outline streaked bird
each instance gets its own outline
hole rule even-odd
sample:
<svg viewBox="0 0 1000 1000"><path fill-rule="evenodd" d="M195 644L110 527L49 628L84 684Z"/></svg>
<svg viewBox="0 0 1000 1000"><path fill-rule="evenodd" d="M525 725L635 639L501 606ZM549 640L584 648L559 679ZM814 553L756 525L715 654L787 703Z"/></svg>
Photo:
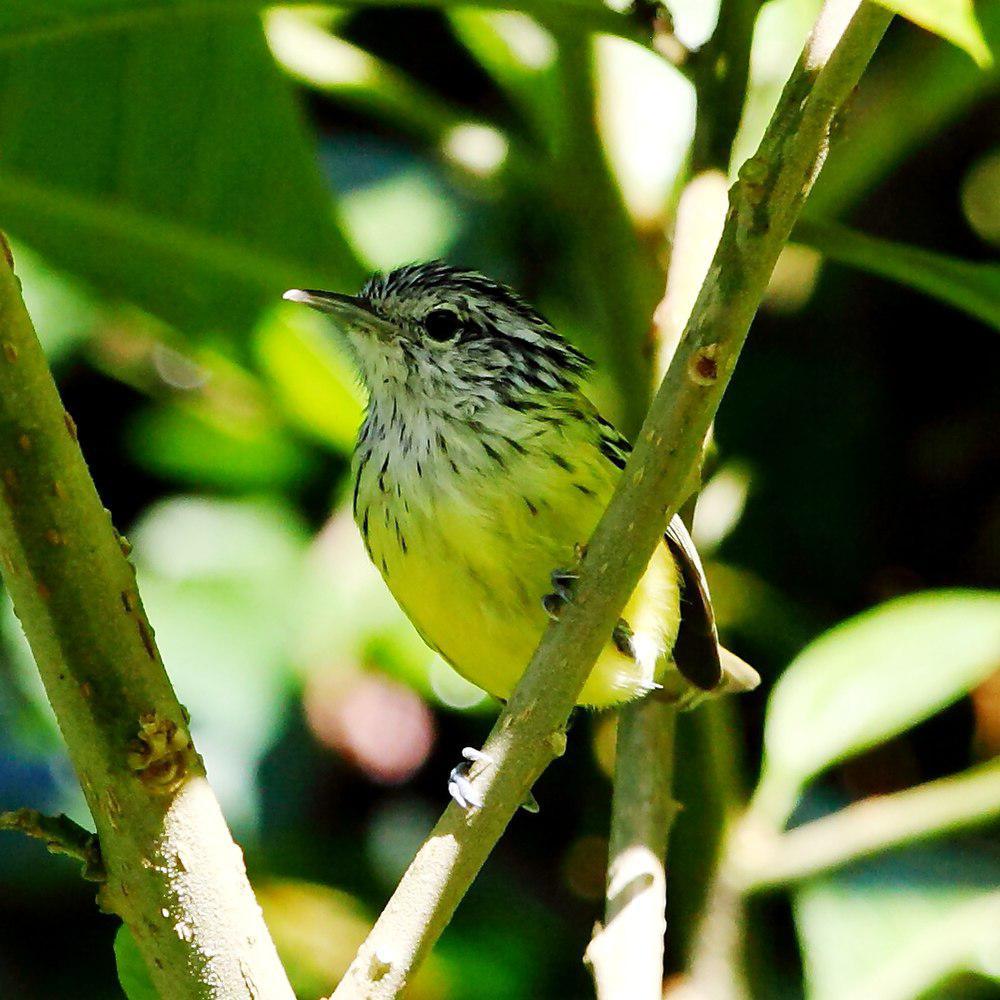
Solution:
<svg viewBox="0 0 1000 1000"><path fill-rule="evenodd" d="M435 262L408 266L370 278L356 297L318 290L289 290L284 297L326 313L345 336L370 397L354 456L353 511L368 552L394 596L426 642L467 679L502 700L510 696L550 620L571 595L579 559L625 465L631 445L585 396L583 383L590 367L587 358L563 339L542 315L507 287L476 273ZM670 689L687 703L703 694L752 689L759 680L754 670L719 645L706 578L684 523L676 516L580 693L579 704L602 709L633 700L671 681Z"/></svg>

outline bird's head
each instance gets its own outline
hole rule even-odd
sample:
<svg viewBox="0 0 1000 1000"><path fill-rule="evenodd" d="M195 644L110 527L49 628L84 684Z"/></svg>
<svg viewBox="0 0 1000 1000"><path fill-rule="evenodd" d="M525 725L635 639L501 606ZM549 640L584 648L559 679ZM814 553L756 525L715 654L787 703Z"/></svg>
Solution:
<svg viewBox="0 0 1000 1000"><path fill-rule="evenodd" d="M587 359L555 332L547 320L509 288L477 273L434 262L405 266L386 275L376 274L366 282L357 296L314 290L289 290L284 297L327 313L347 338L372 397L405 394L428 405L451 406L457 399L475 403L508 402L538 394L574 392L589 365Z"/></svg>

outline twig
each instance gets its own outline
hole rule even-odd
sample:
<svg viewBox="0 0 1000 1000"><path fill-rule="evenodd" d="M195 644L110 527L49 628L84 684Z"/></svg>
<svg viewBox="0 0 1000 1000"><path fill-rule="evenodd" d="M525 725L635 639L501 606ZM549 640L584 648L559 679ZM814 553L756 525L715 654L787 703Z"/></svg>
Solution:
<svg viewBox="0 0 1000 1000"><path fill-rule="evenodd" d="M659 699L648 698L622 709L619 714L605 917L604 926L597 928L584 956L593 973L598 1000L658 1000L662 995L666 889L666 855L670 828L677 808L672 796L676 707Z"/></svg>
<svg viewBox="0 0 1000 1000"><path fill-rule="evenodd" d="M485 806L468 814L451 804L420 849L334 995L339 1000L355 996L378 1000L399 995L412 971L430 949L537 777L565 745L565 721L628 596L633 592L671 516L690 490L690 475L780 251L824 159L832 120L858 81L892 16L881 8L854 0L830 0L825 7L756 155L743 169L733 191L723 237L684 337L654 401L616 491L589 544L574 599L547 633L484 746L495 764L481 767L474 782Z"/></svg>
<svg viewBox="0 0 1000 1000"><path fill-rule="evenodd" d="M108 878L101 890L101 905L120 915L131 930L160 994L173 1000L210 997L291 999L292 994L245 876L244 868L190 739L185 717L164 671L136 588L135 575L87 470L70 416L65 412L23 303L8 253L0 265L0 568L23 626L96 825Z"/></svg>
<svg viewBox="0 0 1000 1000"><path fill-rule="evenodd" d="M778 836L764 834L752 825L752 814L734 829L726 866L729 879L744 893L756 892L799 881L898 846L932 838L957 830L985 824L1000 818L1000 759L994 759L958 774L928 782L908 790L864 800Z"/></svg>
<svg viewBox="0 0 1000 1000"><path fill-rule="evenodd" d="M53 854L62 854L79 860L83 866L83 877L90 881L105 882L106 876L96 835L87 830L63 814L53 817L47 816L33 809L23 808L15 811L0 813L0 830L17 831L36 839L42 840L47 850Z"/></svg>

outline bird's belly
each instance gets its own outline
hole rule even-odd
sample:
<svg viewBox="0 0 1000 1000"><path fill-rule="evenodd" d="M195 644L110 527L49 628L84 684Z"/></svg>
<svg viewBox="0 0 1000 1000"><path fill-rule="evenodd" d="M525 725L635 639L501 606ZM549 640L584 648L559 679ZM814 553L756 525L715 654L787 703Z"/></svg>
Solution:
<svg viewBox="0 0 1000 1000"><path fill-rule="evenodd" d="M575 546L588 540L602 509L601 498L584 494L552 498L537 490L528 497L518 487L497 490L491 501L454 494L442 496L425 509L411 504L413 512L395 511L390 516L371 508L368 546L392 593L426 641L470 681L499 698L507 698L526 667L549 621L541 600L551 589L551 571L573 567ZM609 641L581 693L580 704L603 707L633 699L653 687L665 668L679 618L676 572L664 546L649 571L651 598L643 607L627 607L625 615L646 651L640 662L624 656Z"/></svg>

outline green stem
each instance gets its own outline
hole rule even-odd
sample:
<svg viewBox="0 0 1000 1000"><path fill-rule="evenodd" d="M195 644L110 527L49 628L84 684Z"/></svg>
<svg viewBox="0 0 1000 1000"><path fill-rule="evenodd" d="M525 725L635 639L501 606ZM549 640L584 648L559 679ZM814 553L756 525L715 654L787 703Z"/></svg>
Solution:
<svg viewBox="0 0 1000 1000"><path fill-rule="evenodd" d="M485 806L467 813L451 804L423 844L335 993L337 1000L361 996L373 1000L397 996L449 921L458 904L540 773L564 749L566 720L591 669L662 536L668 520L689 493L691 475L775 263L823 161L833 120L857 83L892 16L881 8L854 0L828 0L755 157L745 165L732 193L723 237L678 350L656 396L617 489L587 548L575 597L544 637L484 746L494 763L479 768L473 783Z"/></svg>
<svg viewBox="0 0 1000 1000"><path fill-rule="evenodd" d="M651 697L623 707L619 712L605 920L587 948L586 959L592 970L599 1000L658 1000L663 995L667 844L676 806L672 796L676 707Z"/></svg>
<svg viewBox="0 0 1000 1000"><path fill-rule="evenodd" d="M43 841L47 850L52 854L61 854L74 858L83 864L83 874L86 879L97 882L104 882L106 878L97 837L62 813L52 818L32 809L23 808L15 811L0 813L0 830L17 831L27 836Z"/></svg>
<svg viewBox="0 0 1000 1000"><path fill-rule="evenodd" d="M70 416L64 410L27 312L8 255L0 268L0 565L95 822L108 878L101 889L101 904L121 916L132 932L162 997L291 998L291 992L245 877L243 865L190 740L186 719L165 673L137 591L134 573L89 475Z"/></svg>
<svg viewBox="0 0 1000 1000"><path fill-rule="evenodd" d="M698 100L698 113L692 150L692 171L697 174L706 169L729 170L733 143L739 127L746 97L754 26L761 4L760 0L721 0L716 29L708 43L692 57L692 76Z"/></svg>
<svg viewBox="0 0 1000 1000"><path fill-rule="evenodd" d="M778 836L768 836L758 829L739 825L734 829L727 864L730 879L746 893L774 888L825 873L852 862L909 843L930 839L961 829L986 824L1000 818L1000 759L994 759L952 776L928 782L908 790L864 800Z"/></svg>

